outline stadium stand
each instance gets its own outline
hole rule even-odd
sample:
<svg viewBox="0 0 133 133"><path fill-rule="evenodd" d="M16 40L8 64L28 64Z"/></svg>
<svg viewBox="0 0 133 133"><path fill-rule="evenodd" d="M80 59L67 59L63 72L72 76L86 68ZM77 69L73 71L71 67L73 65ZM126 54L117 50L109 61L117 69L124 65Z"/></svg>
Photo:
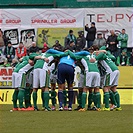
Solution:
<svg viewBox="0 0 133 133"><path fill-rule="evenodd" d="M94 8L103 7L132 7L133 5L133 1L131 0L125 1L127 0L70 0L72 1L68 0L45 0L45 3L44 0L15 0L9 1L11 0L1 0L0 4L0 8L91 8L96 7Z"/></svg>

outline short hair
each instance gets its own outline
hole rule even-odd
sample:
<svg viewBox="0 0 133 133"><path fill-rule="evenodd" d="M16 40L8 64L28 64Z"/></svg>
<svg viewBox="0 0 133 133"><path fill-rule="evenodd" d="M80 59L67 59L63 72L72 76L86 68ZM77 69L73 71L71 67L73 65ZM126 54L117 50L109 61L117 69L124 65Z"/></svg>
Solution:
<svg viewBox="0 0 133 133"><path fill-rule="evenodd" d="M75 41L70 41L69 44L73 43Z"/></svg>
<svg viewBox="0 0 133 133"><path fill-rule="evenodd" d="M125 32L125 29L121 29L124 30Z"/></svg>
<svg viewBox="0 0 133 133"><path fill-rule="evenodd" d="M73 33L73 30L69 30L69 33Z"/></svg>
<svg viewBox="0 0 133 133"><path fill-rule="evenodd" d="M24 42L20 41L21 44L24 44L22 43Z"/></svg>
<svg viewBox="0 0 133 133"><path fill-rule="evenodd" d="M8 41L8 44L12 44L11 41Z"/></svg>

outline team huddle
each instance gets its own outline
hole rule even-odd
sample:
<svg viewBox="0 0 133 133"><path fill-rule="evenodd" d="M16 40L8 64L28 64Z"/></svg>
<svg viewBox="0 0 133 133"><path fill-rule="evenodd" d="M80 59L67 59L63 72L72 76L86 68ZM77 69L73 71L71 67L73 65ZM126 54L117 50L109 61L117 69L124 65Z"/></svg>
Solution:
<svg viewBox="0 0 133 133"><path fill-rule="evenodd" d="M94 110L98 111L105 110L103 111L118 110L116 111L122 110L120 103L120 97L117 88L118 83L119 73L118 67L114 64L115 57L108 52L104 46L99 49L95 46L93 46L88 49L78 52L73 53L73 52L69 50L61 51L54 49L50 49L45 52L40 54L32 53L28 56L21 58L19 63L15 67L12 76L12 87L15 88L12 99L13 103L13 110L23 111L27 111L34 110L38 111L37 99L38 99L37 93L38 89L41 89L42 106L42 110L49 111L56 110L56 82L58 85L58 93L59 111L67 110L72 111L73 95L74 97L73 90L74 72L76 66L79 66L81 70L80 77L78 85L79 91L77 100L79 105L75 110L82 111L86 111L87 91L89 91L88 98L88 103L87 110ZM103 88L104 107L105 108L101 109L101 99L100 88ZM67 104L66 89L68 89L68 106ZM50 109L49 102L51 97L52 103L52 107ZM32 107L31 100L31 94L33 99L33 105ZM50 97L49 91L51 87L51 95ZM92 108L92 102L94 102L94 106ZM19 102L17 106L17 101ZM24 104L25 101L25 106Z"/></svg>

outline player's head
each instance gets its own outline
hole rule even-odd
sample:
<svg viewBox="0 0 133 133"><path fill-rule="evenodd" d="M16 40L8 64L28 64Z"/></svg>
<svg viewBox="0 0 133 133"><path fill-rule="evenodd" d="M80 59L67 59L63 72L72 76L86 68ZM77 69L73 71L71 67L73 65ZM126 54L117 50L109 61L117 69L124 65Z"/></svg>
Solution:
<svg viewBox="0 0 133 133"><path fill-rule="evenodd" d="M94 48L91 46L92 47L88 48L88 50L91 54L92 53L94 52Z"/></svg>

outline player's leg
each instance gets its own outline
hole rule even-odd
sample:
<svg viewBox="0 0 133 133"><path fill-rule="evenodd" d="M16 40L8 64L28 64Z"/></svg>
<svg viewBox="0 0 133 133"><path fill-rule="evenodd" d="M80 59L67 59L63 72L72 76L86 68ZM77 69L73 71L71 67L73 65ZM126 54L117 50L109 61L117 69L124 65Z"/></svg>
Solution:
<svg viewBox="0 0 133 133"><path fill-rule="evenodd" d="M74 68L68 65L67 67L66 65L66 79L68 87L68 97L69 101L68 106L68 110L71 111L72 110L73 96L74 96L73 89L74 73Z"/></svg>
<svg viewBox="0 0 133 133"><path fill-rule="evenodd" d="M37 106L37 97L38 99L37 93L38 89L37 88L33 88L33 95L32 93L33 102L34 110L37 111L39 110Z"/></svg>
<svg viewBox="0 0 133 133"><path fill-rule="evenodd" d="M93 79L92 84L94 87L94 92L95 102L96 110L99 111L101 110L101 96L99 88L100 86L100 74L98 72L94 72L93 74L94 78Z"/></svg>
<svg viewBox="0 0 133 133"><path fill-rule="evenodd" d="M95 100L93 96L94 96L93 89L89 89L88 100L88 106L87 110L92 110L92 107L91 106L93 101Z"/></svg>
<svg viewBox="0 0 133 133"><path fill-rule="evenodd" d="M115 100L116 101L115 106L117 106L116 110L122 110L120 106L120 96L117 90L118 81L119 77L119 71L117 70L111 73L111 78L112 82L111 85L112 83L111 91L113 92Z"/></svg>
<svg viewBox="0 0 133 133"><path fill-rule="evenodd" d="M83 88L79 88L78 91L77 100L78 104L77 108L73 109L75 110L78 110L82 108L82 98Z"/></svg>
<svg viewBox="0 0 133 133"><path fill-rule="evenodd" d="M31 85L28 83L26 84L25 95L25 107L29 110L34 110L34 109L31 104L31 94L33 90L32 89Z"/></svg>
<svg viewBox="0 0 133 133"><path fill-rule="evenodd" d="M80 76L78 84L78 93L77 97L78 107L74 110L78 110L82 108L82 96L84 83L85 78L84 80L84 75L82 74L80 74Z"/></svg>
<svg viewBox="0 0 133 133"><path fill-rule="evenodd" d="M103 96L105 107L104 106L103 110L108 111L110 111L109 104L109 91L111 87L110 83L111 81L110 77L110 73L109 73L105 75L104 81L104 85L103 90L104 96Z"/></svg>
<svg viewBox="0 0 133 133"><path fill-rule="evenodd" d="M42 90L43 94L43 97L45 110L50 111L51 110L49 106L49 97L50 99L49 94L49 84L50 76L48 72L49 71L43 70L45 69L40 69L39 72L40 86Z"/></svg>
<svg viewBox="0 0 133 133"><path fill-rule="evenodd" d="M44 89L41 89L41 93L42 105L42 110L45 110L45 99L43 97Z"/></svg>
<svg viewBox="0 0 133 133"><path fill-rule="evenodd" d="M13 110L18 110L17 102L18 96L18 92L19 92L18 88L15 88L12 98L13 104Z"/></svg>
<svg viewBox="0 0 133 133"><path fill-rule="evenodd" d="M105 108L102 110L104 110L107 111L105 110L109 111L110 110L109 107L109 91L110 87L109 86L105 86L103 89L104 94L103 98L104 100Z"/></svg>
<svg viewBox="0 0 133 133"><path fill-rule="evenodd" d="M99 111L101 110L101 95L98 87L96 87L94 88L95 102L96 110Z"/></svg>
<svg viewBox="0 0 133 133"><path fill-rule="evenodd" d="M85 78L84 82L84 86L85 86L83 90L82 97L82 106L84 112L85 109L86 102L87 94L87 89L91 88L92 76L93 75L89 72L87 72L86 71L85 75L84 79ZM89 99L90 103L89 102L89 107L90 105L92 102L91 103L92 99ZM88 83L88 81L89 81L89 82ZM79 111L80 111L80 110L79 109ZM81 111L82 111L82 110L81 109Z"/></svg>
<svg viewBox="0 0 133 133"><path fill-rule="evenodd" d="M56 90L55 92L56 85L57 84L53 83L51 85L51 96L52 106L52 110L56 110L55 106L56 104Z"/></svg>
<svg viewBox="0 0 133 133"><path fill-rule="evenodd" d="M27 98L27 104L29 105L27 105L29 108L29 110L33 110L33 108L31 102L31 95L33 91L33 85L32 87L33 83L33 71L31 72L27 75L27 82L28 84L26 86L28 90L26 91L28 92L27 95L28 93Z"/></svg>
<svg viewBox="0 0 133 133"><path fill-rule="evenodd" d="M14 88L15 89L13 95L12 96L13 106L13 110L18 110L17 104L18 94L19 90L18 89L18 82L19 78L17 77L19 77L17 73L13 72L12 75L12 88Z"/></svg>
<svg viewBox="0 0 133 133"><path fill-rule="evenodd" d="M86 102L87 96L87 87L85 87L83 88L82 99L82 108L78 110L81 111L85 111Z"/></svg>
<svg viewBox="0 0 133 133"><path fill-rule="evenodd" d="M63 98L64 110L68 110L67 103L67 96L68 98L66 88L64 84L63 91Z"/></svg>
<svg viewBox="0 0 133 133"><path fill-rule="evenodd" d="M56 108L55 109L56 100L56 93L55 89L56 89L57 75L52 74L50 75L51 89L51 94L52 108L50 109L55 110Z"/></svg>
<svg viewBox="0 0 133 133"><path fill-rule="evenodd" d="M38 69L34 69L33 72L33 94L32 92L33 102L34 110L37 111L39 110L37 106L37 93L39 86L39 70Z"/></svg>
<svg viewBox="0 0 133 133"><path fill-rule="evenodd" d="M65 74L64 67L61 63L58 67L57 77L58 89L58 95L59 107L59 111L63 111L63 100L64 96L63 95L63 91L65 84Z"/></svg>
<svg viewBox="0 0 133 133"><path fill-rule="evenodd" d="M25 92L26 84L26 74L25 73L21 73L20 76L20 80L19 91L18 95L19 105L19 109L17 110L23 111L27 109L24 108L23 101Z"/></svg>
<svg viewBox="0 0 133 133"><path fill-rule="evenodd" d="M110 99L110 103L112 104L110 108L111 111L117 107L117 105L116 101L115 96L112 90L109 91ZM112 88L111 86L110 90Z"/></svg>
<svg viewBox="0 0 133 133"><path fill-rule="evenodd" d="M117 111L122 110L120 104L120 96L117 90L116 91L117 86L113 86L114 87L111 87L112 92L113 91L115 97L116 103L117 108L116 109Z"/></svg>

